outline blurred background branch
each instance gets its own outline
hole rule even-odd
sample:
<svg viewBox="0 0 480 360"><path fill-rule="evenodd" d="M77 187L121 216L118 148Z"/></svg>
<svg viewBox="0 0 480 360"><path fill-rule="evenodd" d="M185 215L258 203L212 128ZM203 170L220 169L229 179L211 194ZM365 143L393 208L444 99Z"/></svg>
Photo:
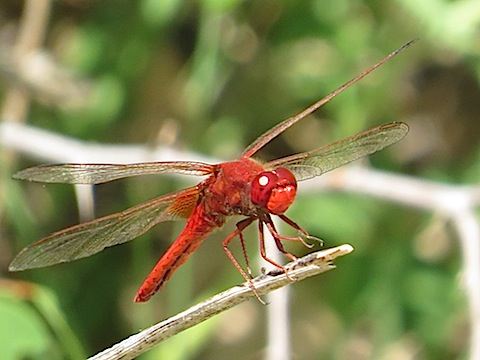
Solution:
<svg viewBox="0 0 480 360"><path fill-rule="evenodd" d="M15 65L21 64L40 48L43 42L47 27L51 4L51 0L41 0L39 1L31 0L25 2L24 10L19 25L15 43L9 49L3 44L1 48L3 56L0 61L2 72L4 74L13 74L17 71L13 70ZM4 100L3 108L1 113L3 119L8 119L8 121L23 122L27 115L30 99L28 95L22 88L15 84L9 87ZM5 58L10 55L10 59Z"/></svg>
<svg viewBox="0 0 480 360"><path fill-rule="evenodd" d="M290 331L290 349L284 358L397 359L420 357L424 359L479 357L480 312L478 187L480 170L480 126L478 121L480 93L479 2L437 0L421 3L408 0L373 2L360 0L316 1L222 1L142 0L138 2L74 0L5 1L0 4L0 122L0 261L4 277L14 279L5 269L18 249L55 230L79 222L69 186L42 186L11 181L13 172L42 162L129 162L189 159L211 162L234 158L260 133L324 95L409 39L420 37L419 43L272 143L260 156L266 160L310 149L385 122L406 121L412 130L401 143L371 158L371 167L349 167L300 185L300 195L288 214L329 246L350 239L357 252L343 260L340 270L295 286L281 315ZM131 303L136 287L181 229L176 225L164 224L131 245L113 248L96 257L61 266L15 275L30 284L1 282L0 315L9 326L0 339L5 358L50 358L81 357L70 336L75 333L87 354L96 353L132 333L240 281L218 245L225 235L220 230L211 237L162 292L143 307ZM250 301L162 344L144 358L195 359L263 357L266 348L264 308ZM145 177L77 191L81 217L93 217L93 194L98 214L117 212L142 201L187 186L192 178ZM59 339L63 331L48 330L71 326L69 336ZM42 310L31 311L29 304L43 300ZM292 246L292 252L301 256L305 249ZM257 252L254 240L249 253Z"/></svg>

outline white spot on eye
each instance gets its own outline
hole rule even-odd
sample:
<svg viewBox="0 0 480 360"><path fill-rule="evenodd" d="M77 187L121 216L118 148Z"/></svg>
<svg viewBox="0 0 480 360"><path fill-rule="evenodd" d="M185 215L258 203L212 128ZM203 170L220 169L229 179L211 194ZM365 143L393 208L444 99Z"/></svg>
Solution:
<svg viewBox="0 0 480 360"><path fill-rule="evenodd" d="M262 186L266 186L269 182L269 178L266 176L262 176L258 179L258 183Z"/></svg>

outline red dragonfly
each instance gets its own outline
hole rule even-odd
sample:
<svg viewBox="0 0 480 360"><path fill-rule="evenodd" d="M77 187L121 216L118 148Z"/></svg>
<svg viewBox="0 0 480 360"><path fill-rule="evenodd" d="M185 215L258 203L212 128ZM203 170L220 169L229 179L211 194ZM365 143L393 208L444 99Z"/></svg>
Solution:
<svg viewBox="0 0 480 360"><path fill-rule="evenodd" d="M47 183L98 184L132 176L165 173L176 173L209 177L197 185L168 195L162 196L118 213L103 217L58 231L26 247L14 258L9 267L12 272L67 262L92 255L108 247L126 242L138 237L160 222L178 219L188 219L185 228L159 261L141 286L135 298L135 302L144 302L150 299L200 245L214 229L221 227L229 216L242 215L247 217L236 224L236 229L223 242L223 247L227 255L250 285L258 297L248 274L243 270L227 246L238 235L244 250L242 231L254 221L258 220L261 256L270 263L285 271L285 269L267 256L264 244L264 225L271 234L280 252L293 260L297 258L285 250L281 240L299 241L307 245L304 240L310 238L307 232L284 214L295 199L297 182L315 177L362 157L380 150L401 140L408 133L408 126L403 123L393 123L377 127L317 149L264 163L251 157L278 135L313 112L350 86L415 42L411 41L390 54L372 67L300 113L280 123L255 140L243 153L238 160L216 164L180 161L130 164L64 164L44 165L26 169L15 174L13 178ZM278 233L272 220L271 215L275 215L299 232L297 237L284 236Z"/></svg>

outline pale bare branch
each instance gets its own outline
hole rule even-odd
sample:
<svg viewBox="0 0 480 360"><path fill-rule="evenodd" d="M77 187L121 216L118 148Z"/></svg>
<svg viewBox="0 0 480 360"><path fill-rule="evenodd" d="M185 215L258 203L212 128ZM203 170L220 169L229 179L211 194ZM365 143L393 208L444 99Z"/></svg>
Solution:
<svg viewBox="0 0 480 360"><path fill-rule="evenodd" d="M210 298L168 319L154 325L122 341L110 348L90 358L92 360L132 359L147 351L167 339L184 330L194 326L220 313L248 300L256 298L247 282ZM298 281L323 273L336 267L331 263L337 258L353 251L353 247L347 244L336 247L315 252L286 265L290 277ZM281 270L254 278L253 283L259 295L263 295L292 283L292 282Z"/></svg>

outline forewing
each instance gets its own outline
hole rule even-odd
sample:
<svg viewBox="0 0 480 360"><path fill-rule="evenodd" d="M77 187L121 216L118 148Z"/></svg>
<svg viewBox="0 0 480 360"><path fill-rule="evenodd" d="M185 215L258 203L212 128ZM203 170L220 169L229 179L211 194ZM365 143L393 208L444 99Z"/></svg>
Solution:
<svg viewBox="0 0 480 360"><path fill-rule="evenodd" d="M154 162L130 164L60 164L44 165L28 168L17 173L12 177L17 179L48 183L90 184L98 184L132 176L167 173L172 173L201 176L211 174L214 168L214 165L198 162L176 161L178 162Z"/></svg>
<svg viewBox="0 0 480 360"><path fill-rule="evenodd" d="M374 128L358 134L311 151L294 155L273 161L265 164L265 168L270 168L285 167L292 171L298 181L304 180L315 177L365 156L376 152L401 140L408 133L409 127L404 123L391 123Z"/></svg>
<svg viewBox="0 0 480 360"><path fill-rule="evenodd" d="M241 157L251 157L273 139L295 124L314 112L355 83L360 80L405 49L414 44L418 40L414 40L410 41L391 53L371 67L344 84L325 97L313 104L309 107L298 114L281 122L263 134L247 147Z"/></svg>
<svg viewBox="0 0 480 360"><path fill-rule="evenodd" d="M121 212L107 216L61 230L26 247L14 258L9 267L9 271L18 271L33 268L43 267L59 263L71 261L92 255L103 250L104 248L129 241L141 235L160 222L188 217L196 204L198 199L198 189L196 186L181 191L154 199Z"/></svg>

